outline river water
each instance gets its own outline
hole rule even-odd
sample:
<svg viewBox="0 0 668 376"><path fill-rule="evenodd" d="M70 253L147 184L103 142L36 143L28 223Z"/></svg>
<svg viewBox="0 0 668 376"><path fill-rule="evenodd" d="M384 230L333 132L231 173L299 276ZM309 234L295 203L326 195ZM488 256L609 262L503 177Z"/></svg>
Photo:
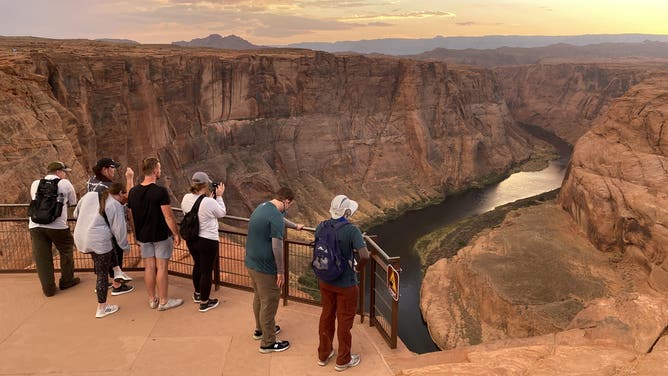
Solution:
<svg viewBox="0 0 668 376"><path fill-rule="evenodd" d="M396 219L371 228L367 232L378 236L378 242L389 256L401 256L399 320L399 337L411 351L418 353L437 351L436 345L431 341L426 324L423 320L419 306L420 289L423 277L419 256L412 250L417 239L440 228L464 218L481 214L491 210L498 206L559 188L563 180L571 148L564 143L551 139L547 141L555 143L562 158L551 162L547 168L536 172L519 172L496 184L447 197L442 203L418 210L406 212Z"/></svg>

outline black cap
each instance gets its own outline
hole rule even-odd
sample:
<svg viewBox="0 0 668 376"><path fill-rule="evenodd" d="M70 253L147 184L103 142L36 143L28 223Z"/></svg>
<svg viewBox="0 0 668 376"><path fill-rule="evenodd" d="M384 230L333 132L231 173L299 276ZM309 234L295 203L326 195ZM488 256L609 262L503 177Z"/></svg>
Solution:
<svg viewBox="0 0 668 376"><path fill-rule="evenodd" d="M97 161L96 168L99 170L105 167L113 167L111 166L118 168L121 164L118 162L110 158L101 158L101 159Z"/></svg>

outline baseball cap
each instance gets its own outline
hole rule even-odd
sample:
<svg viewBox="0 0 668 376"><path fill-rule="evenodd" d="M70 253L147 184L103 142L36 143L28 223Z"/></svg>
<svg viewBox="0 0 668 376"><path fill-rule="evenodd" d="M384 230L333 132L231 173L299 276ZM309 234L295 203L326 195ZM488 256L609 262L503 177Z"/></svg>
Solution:
<svg viewBox="0 0 668 376"><path fill-rule="evenodd" d="M332 201L330 207L330 214L333 219L338 219L344 216L347 210L350 210L349 216L352 216L358 208L358 203L344 195L336 195Z"/></svg>
<svg viewBox="0 0 668 376"><path fill-rule="evenodd" d="M212 182L206 173L199 171L201 172L195 172L192 177L191 181L194 183L199 183L197 184L206 183L212 183Z"/></svg>
<svg viewBox="0 0 668 376"><path fill-rule="evenodd" d="M118 168L121 164L118 162L113 160L113 159L105 157L98 160L96 166L97 169L101 169L105 167L113 167L111 166Z"/></svg>
<svg viewBox="0 0 668 376"><path fill-rule="evenodd" d="M62 162L58 161L54 161L56 162L51 162L47 167L47 171L54 171L61 170L67 172L73 171L71 169Z"/></svg>

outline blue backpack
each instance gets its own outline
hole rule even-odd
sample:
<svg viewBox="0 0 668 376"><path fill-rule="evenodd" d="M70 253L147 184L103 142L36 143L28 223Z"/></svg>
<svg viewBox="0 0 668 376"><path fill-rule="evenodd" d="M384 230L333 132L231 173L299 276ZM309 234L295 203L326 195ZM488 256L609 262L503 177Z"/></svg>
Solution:
<svg viewBox="0 0 668 376"><path fill-rule="evenodd" d="M328 282L334 281L342 275L346 267L347 262L342 255L338 238L338 230L350 223L346 221L340 222L323 221L314 243L313 254L311 265L316 276L321 280Z"/></svg>

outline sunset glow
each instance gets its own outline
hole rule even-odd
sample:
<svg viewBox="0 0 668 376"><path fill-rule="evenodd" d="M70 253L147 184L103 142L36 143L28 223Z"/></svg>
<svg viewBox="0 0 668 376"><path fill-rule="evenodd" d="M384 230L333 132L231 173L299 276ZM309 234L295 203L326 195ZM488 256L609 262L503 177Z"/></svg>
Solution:
<svg viewBox="0 0 668 376"><path fill-rule="evenodd" d="M668 12L668 2L661 0L614 1L610 0L576 1L572 0L552 1L535 0L468 1L355 0L347 1L325 0L247 0L39 0L13 1L2 0L0 4L0 36L27 35L54 38L106 38L129 39L144 43L169 43L173 41L199 38L215 33L223 35L235 34L255 44L274 45L311 41L325 42L385 38L431 38L436 36L620 34L627 33L668 34L668 23L664 20Z"/></svg>

